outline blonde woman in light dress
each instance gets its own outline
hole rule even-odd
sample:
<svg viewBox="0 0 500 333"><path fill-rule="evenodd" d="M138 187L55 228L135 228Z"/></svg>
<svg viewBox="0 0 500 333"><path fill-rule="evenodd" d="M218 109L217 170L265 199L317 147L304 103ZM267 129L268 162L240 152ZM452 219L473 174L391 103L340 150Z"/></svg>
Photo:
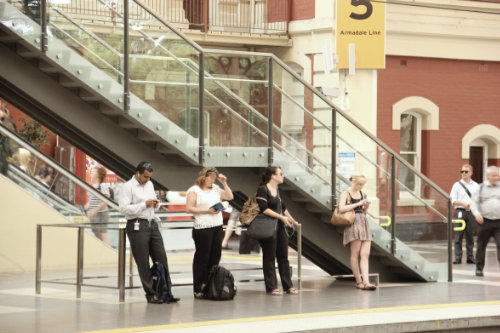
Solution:
<svg viewBox="0 0 500 333"><path fill-rule="evenodd" d="M339 212L343 213L351 210L355 210L355 220L353 225L344 228L343 241L343 246L350 246L350 263L356 282L356 288L364 290L376 290L375 286L369 282L369 258L371 246L372 235L369 227L369 223L366 217L366 212L369 208L370 202L366 197L362 190L367 181L365 176L361 175L354 175L350 177L351 185L348 189L342 192L339 201Z"/></svg>

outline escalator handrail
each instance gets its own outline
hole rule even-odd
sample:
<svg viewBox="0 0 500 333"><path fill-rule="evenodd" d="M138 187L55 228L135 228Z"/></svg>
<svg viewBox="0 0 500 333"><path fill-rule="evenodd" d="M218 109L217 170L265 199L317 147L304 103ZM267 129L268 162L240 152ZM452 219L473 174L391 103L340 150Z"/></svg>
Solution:
<svg viewBox="0 0 500 333"><path fill-rule="evenodd" d="M29 186L36 189L37 193L43 194L43 196L50 197L50 200L56 202L61 207L65 209L69 212L84 214L83 210L78 206L62 198L53 192L48 188L42 184L36 179L30 175L21 170L13 164L9 164L9 174L13 174L15 178L16 177L21 181L25 183L29 184Z"/></svg>
<svg viewBox="0 0 500 333"><path fill-rule="evenodd" d="M97 197L104 202L110 207L119 211L118 204L94 188L93 186L82 180L70 171L64 167L60 165L55 161L38 150L16 134L7 128L2 124L0 124L0 134L8 138L27 150L33 155L51 167L57 172L62 175L66 177L90 193Z"/></svg>

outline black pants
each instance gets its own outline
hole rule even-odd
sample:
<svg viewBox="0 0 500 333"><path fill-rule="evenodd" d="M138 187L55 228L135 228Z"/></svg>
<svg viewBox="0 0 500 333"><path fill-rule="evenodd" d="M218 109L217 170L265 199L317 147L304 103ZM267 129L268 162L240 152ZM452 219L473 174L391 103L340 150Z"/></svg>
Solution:
<svg viewBox="0 0 500 333"><path fill-rule="evenodd" d="M280 221L278 221L277 233L275 237L268 239L259 241L263 252L263 269L266 291L269 292L278 288L275 264L275 260L277 259L279 272L284 292L293 287L288 256L288 236L284 224Z"/></svg>
<svg viewBox="0 0 500 333"><path fill-rule="evenodd" d="M150 269L149 257L151 257L154 262L160 262L166 269L167 284L171 287L171 282L169 273L166 253L162 237L156 222L149 222L146 220L139 220L140 225L138 230L134 230L134 222L137 220L128 220L126 228L126 232L128 236L133 255L137 266L142 285L147 297L154 295L153 286L153 278ZM172 295L171 290L169 290L170 297Z"/></svg>
<svg viewBox="0 0 500 333"><path fill-rule="evenodd" d="M195 252L192 265L193 277L193 289L195 293L202 292L202 285L207 283L209 273L212 267L219 264L221 257L223 234L223 226L217 226L217 227L201 229L192 229L192 235L195 245Z"/></svg>
<svg viewBox="0 0 500 333"><path fill-rule="evenodd" d="M497 258L500 264L500 219L495 220L491 220L484 218L483 224L479 226L478 238L477 241L476 264L476 268L482 271L485 265L485 260L486 248L491 237L494 237L497 248Z"/></svg>
<svg viewBox="0 0 500 333"><path fill-rule="evenodd" d="M466 243L466 247L467 259L470 260L474 259L473 251L474 245L474 231L477 223L472 213L463 209L456 209L454 215L454 219L461 219L465 221L466 225L465 229L461 231L455 231L454 239L454 243L455 257L456 261L461 261L463 252L462 247L463 239L465 234ZM461 217L458 216L461 214Z"/></svg>

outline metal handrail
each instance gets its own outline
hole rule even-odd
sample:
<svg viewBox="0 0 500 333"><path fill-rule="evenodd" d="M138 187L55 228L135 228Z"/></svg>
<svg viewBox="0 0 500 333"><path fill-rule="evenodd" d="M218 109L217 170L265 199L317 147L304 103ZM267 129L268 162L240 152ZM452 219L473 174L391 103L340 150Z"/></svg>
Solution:
<svg viewBox="0 0 500 333"><path fill-rule="evenodd" d="M30 152L30 153L50 166L57 172L68 178L72 181L98 198L103 201L109 206L119 211L118 205L112 200L90 185L73 174L72 172L61 166L56 162L39 151L17 135L8 129L2 124L0 124L0 133L10 139L24 148Z"/></svg>
<svg viewBox="0 0 500 333"><path fill-rule="evenodd" d="M117 286L115 287L93 284L83 284L84 276L83 272L84 268L84 230L88 228L95 228L96 223L62 224L38 224L36 234L36 261L35 284L36 295L41 293L41 284L46 283L76 285L76 298L81 298L81 288L84 286L102 288L115 289L119 289L119 302L125 302L125 289L133 288L133 263L131 251L129 261L129 287L126 287L125 280L126 276L125 272L126 268L126 233L122 223L108 223L104 224L101 228L109 230L118 230L119 235L118 256L118 267ZM77 240L77 260L76 283L65 282L58 279L42 280L42 227L67 228L78 229ZM302 290L302 227L300 223L297 227L297 289ZM192 229L192 226L187 227L183 226L179 227L162 226L162 229ZM108 227L106 224L116 224L120 225L117 227ZM170 223L170 221L158 221L159 224ZM229 228L232 230L247 228L241 227ZM256 268L250 268L252 271Z"/></svg>

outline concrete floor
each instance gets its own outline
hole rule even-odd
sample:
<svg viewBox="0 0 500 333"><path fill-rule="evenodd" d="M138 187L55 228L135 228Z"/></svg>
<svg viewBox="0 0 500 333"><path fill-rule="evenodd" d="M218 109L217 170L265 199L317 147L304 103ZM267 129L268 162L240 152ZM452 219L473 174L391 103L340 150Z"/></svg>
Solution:
<svg viewBox="0 0 500 333"><path fill-rule="evenodd" d="M193 299L191 286L174 286L174 295L181 298L180 304L146 304L142 288L128 289L124 303L119 303L117 290L88 287L83 287L81 299L75 298L75 286L52 284L43 284L40 296L35 294L34 274L0 275L0 332L21 332L54 333L102 331L107 332L276 332L308 331L377 332L434 331L445 328L449 331L474 332L478 330L477 326L491 326L481 331L500 331L500 271L496 256L496 250L492 242L488 248L485 278L474 277L474 265L454 265L454 283L382 283L376 292L356 290L353 281L335 280L307 261L303 266L303 288L298 296L286 295L280 297L265 295L263 281L238 283L238 292L234 301L220 302ZM259 268L261 259L258 255L241 256L235 251L224 251L222 265L232 270L236 280L262 280L260 269L241 271L237 268ZM190 283L192 253L169 253L169 260L174 284ZM116 269L111 268L85 270L86 282L110 285L116 285ZM43 279L62 278L74 281L75 271L43 271ZM296 258L291 254L292 265L296 267ZM94 278L109 275L115 278ZM136 276L134 283L138 287L139 281Z"/></svg>

